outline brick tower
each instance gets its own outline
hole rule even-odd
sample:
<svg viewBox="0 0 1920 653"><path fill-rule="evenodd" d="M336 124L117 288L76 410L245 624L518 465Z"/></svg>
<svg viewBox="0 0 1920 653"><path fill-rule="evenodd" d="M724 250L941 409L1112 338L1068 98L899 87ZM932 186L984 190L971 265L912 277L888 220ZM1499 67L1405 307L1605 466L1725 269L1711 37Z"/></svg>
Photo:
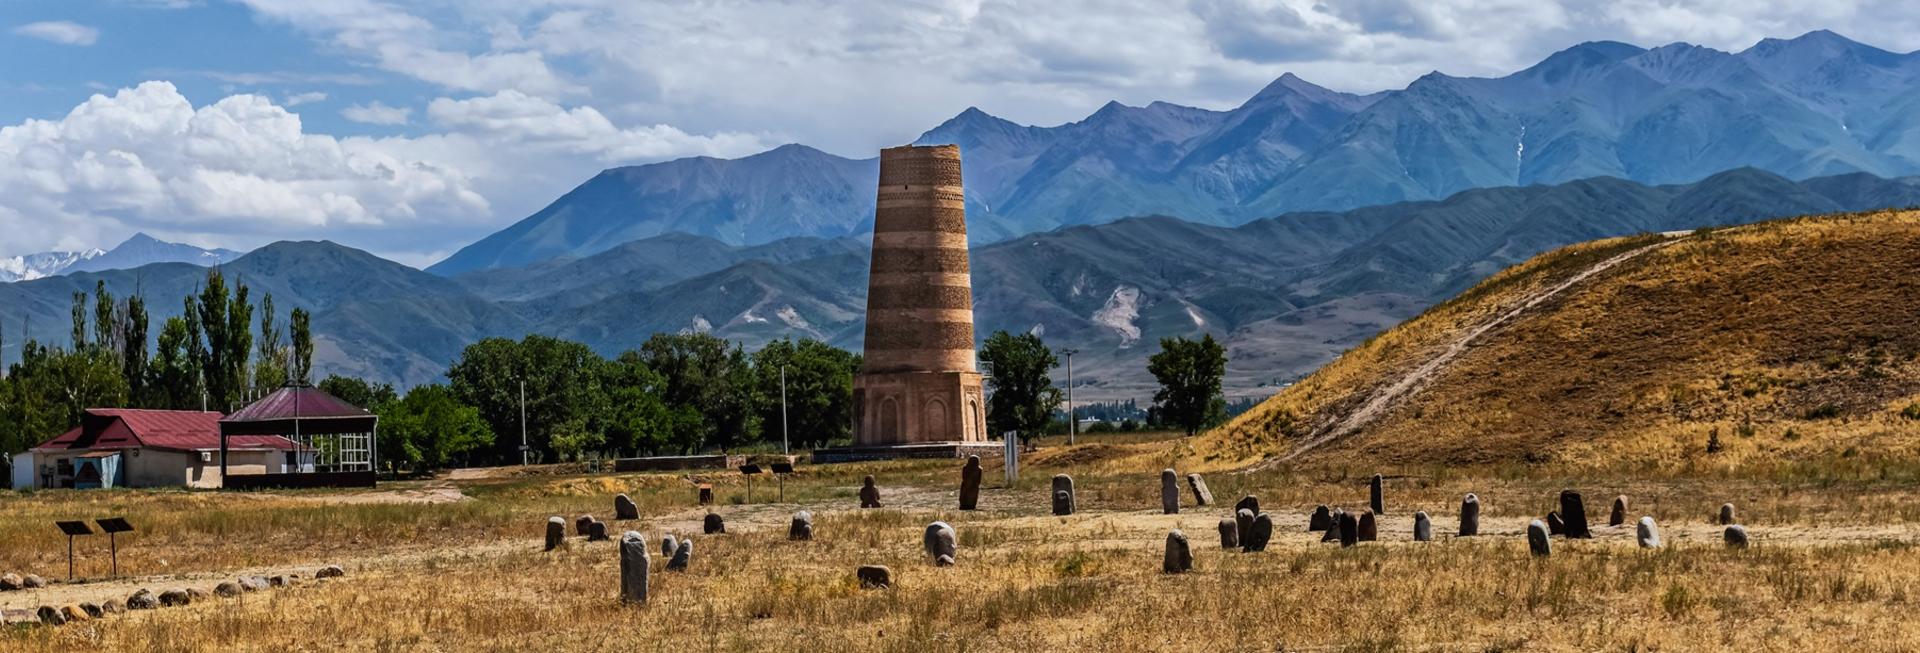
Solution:
<svg viewBox="0 0 1920 653"><path fill-rule="evenodd" d="M981 375L977 372L960 151L956 145L894 147L882 150L870 272L863 368L854 381L854 447L883 447L937 443L983 443L987 440Z"/></svg>

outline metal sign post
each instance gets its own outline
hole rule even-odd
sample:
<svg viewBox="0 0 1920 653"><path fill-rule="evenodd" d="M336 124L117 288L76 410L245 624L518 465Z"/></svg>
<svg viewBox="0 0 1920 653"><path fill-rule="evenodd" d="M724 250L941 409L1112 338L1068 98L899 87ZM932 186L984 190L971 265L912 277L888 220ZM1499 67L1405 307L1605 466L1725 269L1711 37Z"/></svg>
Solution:
<svg viewBox="0 0 1920 653"><path fill-rule="evenodd" d="M744 464L737 469L745 476L747 488L747 498L746 503L752 504L752 480L754 476L762 473L762 469L756 464Z"/></svg>
<svg viewBox="0 0 1920 653"><path fill-rule="evenodd" d="M117 546L116 535L120 532L130 532L135 530L125 518L116 517L96 520L101 530L110 535L110 548L112 559L112 577L118 578L117 561Z"/></svg>
<svg viewBox="0 0 1920 653"><path fill-rule="evenodd" d="M795 471L791 462L776 462L771 465L772 471L779 479L780 493L780 502L784 504L784 479Z"/></svg>
<svg viewBox="0 0 1920 653"><path fill-rule="evenodd" d="M74 543L74 537L94 534L85 521L56 521L56 526L60 528L68 538L69 542L68 556L69 560L69 580L75 580Z"/></svg>
<svg viewBox="0 0 1920 653"><path fill-rule="evenodd" d="M1003 434L1004 455L1003 456L1007 487L1012 487L1018 479L1019 471L1019 439L1016 431L1008 431Z"/></svg>

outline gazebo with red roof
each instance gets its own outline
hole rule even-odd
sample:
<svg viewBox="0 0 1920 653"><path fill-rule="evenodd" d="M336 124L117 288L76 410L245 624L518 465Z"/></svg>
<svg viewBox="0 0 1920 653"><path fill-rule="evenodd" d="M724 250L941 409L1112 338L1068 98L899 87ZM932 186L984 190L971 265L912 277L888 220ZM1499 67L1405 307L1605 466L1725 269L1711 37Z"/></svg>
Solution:
<svg viewBox="0 0 1920 653"><path fill-rule="evenodd" d="M275 436L290 440L300 454L301 462L287 473L277 474L227 476L223 470L224 488L268 487L373 487L377 453L375 446L378 416L310 385L295 383L283 387L260 400L220 420L219 425L223 462L230 442L241 442L250 437Z"/></svg>

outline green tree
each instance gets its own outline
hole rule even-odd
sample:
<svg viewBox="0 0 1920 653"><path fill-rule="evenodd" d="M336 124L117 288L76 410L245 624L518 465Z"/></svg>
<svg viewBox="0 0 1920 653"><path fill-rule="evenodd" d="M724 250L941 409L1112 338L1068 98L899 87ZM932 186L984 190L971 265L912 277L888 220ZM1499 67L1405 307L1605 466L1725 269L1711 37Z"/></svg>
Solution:
<svg viewBox="0 0 1920 653"><path fill-rule="evenodd" d="M607 444L621 454L646 455L658 454L689 435L675 429L699 429L699 422L697 414L689 425L662 400L665 378L649 369L637 351L628 351L607 364L602 384L608 394L609 406L602 425Z"/></svg>
<svg viewBox="0 0 1920 653"><path fill-rule="evenodd" d="M263 396L284 385L289 379L290 351L283 343L283 333L276 323L276 313L272 293L267 293L263 299L259 324L259 337L257 341L257 356L253 368L253 386L255 394Z"/></svg>
<svg viewBox="0 0 1920 653"><path fill-rule="evenodd" d="M175 410L199 410L204 389L202 371L199 367L198 343L194 340L197 334L186 317L173 317L166 320L159 336L150 372L156 395L154 406Z"/></svg>
<svg viewBox="0 0 1920 653"><path fill-rule="evenodd" d="M321 390L352 405L377 413L386 405L397 400L398 395L391 384L375 384L359 378L331 375L319 383L317 387Z"/></svg>
<svg viewBox="0 0 1920 653"><path fill-rule="evenodd" d="M312 369L312 359L314 350L310 319L310 315L305 309L295 308L290 314L292 347L291 379L303 383L311 383Z"/></svg>
<svg viewBox="0 0 1920 653"><path fill-rule="evenodd" d="M1154 396L1154 410L1163 420L1183 428L1188 436L1224 420L1226 406L1222 393L1222 385L1227 360L1224 348L1208 334L1198 341L1181 337L1161 339L1161 352L1150 357L1148 368L1161 386Z"/></svg>
<svg viewBox="0 0 1920 653"><path fill-rule="evenodd" d="M130 399L140 407L158 407L167 400L161 394L164 390L153 387L148 343L149 317L144 305L144 298L136 294L128 297L123 310L119 312L120 325L116 328L121 345L120 360Z"/></svg>
<svg viewBox="0 0 1920 653"><path fill-rule="evenodd" d="M979 357L991 395L988 401L988 425L993 432L1015 431L1026 443L1044 432L1061 402L1061 391L1053 386L1048 372L1058 365L1058 360L1037 334L1012 335L1005 331L997 331L986 340Z"/></svg>
<svg viewBox="0 0 1920 653"><path fill-rule="evenodd" d="M663 400L674 412L690 409L703 418L703 428L698 430L698 440L691 438L692 433L682 433L684 439L676 443L685 454L706 447L729 448L746 442L759 434L758 396L752 367L743 350L709 334L689 333L685 334L656 334L644 343L638 352L646 365L665 379Z"/></svg>
<svg viewBox="0 0 1920 653"><path fill-rule="evenodd" d="M211 268L190 313L197 316L204 342L202 369L210 407L225 412L237 408L243 399L242 393L246 390L252 342L252 307L248 299L249 289L245 284L239 284L229 293L223 273L217 268Z"/></svg>
<svg viewBox="0 0 1920 653"><path fill-rule="evenodd" d="M853 377L861 365L860 356L813 339L794 340L784 339L769 343L751 356L757 379L763 439L770 442L780 442L782 426L781 385L782 370L785 370L787 429L792 446L808 448L851 437Z"/></svg>
<svg viewBox="0 0 1920 653"><path fill-rule="evenodd" d="M464 403L476 407L495 433L494 459L505 462L519 461L521 385L524 381L527 441L532 450L544 455L559 453L552 440L557 432L565 437L560 449L572 450L592 440L579 432L599 422L607 409L607 395L599 385L606 361L583 344L532 334L518 342L497 338L486 339L468 346L447 373L453 393Z"/></svg>
<svg viewBox="0 0 1920 653"><path fill-rule="evenodd" d="M94 315L94 338L91 344L95 347L118 355L121 351L123 334L120 328L121 323L120 314L113 297L108 291L104 280L96 280L94 299L95 304Z"/></svg>
<svg viewBox="0 0 1920 653"><path fill-rule="evenodd" d="M476 408L461 403L448 387L441 385L426 385L413 388L401 400L382 402L380 413L380 452L382 460L394 463L404 462L415 469L437 469L462 461L472 452L483 450L493 444L495 435Z"/></svg>
<svg viewBox="0 0 1920 653"><path fill-rule="evenodd" d="M14 419L10 420L11 431L0 437L7 451L16 452L58 435L78 425L87 408L124 406L127 401L127 388L119 363L111 353L96 349L74 352L44 347L30 340L24 345L21 362L12 367L8 379L10 401Z"/></svg>

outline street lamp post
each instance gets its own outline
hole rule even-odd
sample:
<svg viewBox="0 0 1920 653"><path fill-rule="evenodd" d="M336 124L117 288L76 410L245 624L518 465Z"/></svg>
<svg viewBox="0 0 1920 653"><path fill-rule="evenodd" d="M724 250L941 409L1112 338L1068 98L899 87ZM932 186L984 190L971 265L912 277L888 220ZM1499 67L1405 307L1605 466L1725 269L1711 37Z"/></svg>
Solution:
<svg viewBox="0 0 1920 653"><path fill-rule="evenodd" d="M780 371L782 419L783 455L790 455L788 428L786 378L786 365L782 364Z"/></svg>
<svg viewBox="0 0 1920 653"><path fill-rule="evenodd" d="M525 384L524 379L519 381L520 427L522 439L521 451L522 453L522 465L526 467L529 463L530 450L528 445L525 390Z"/></svg>
<svg viewBox="0 0 1920 653"><path fill-rule="evenodd" d="M1066 399L1067 407L1067 415L1069 426L1069 445L1076 444L1077 428L1077 423L1074 417L1073 401L1072 397L1073 389L1073 371L1072 360L1074 355L1078 353L1076 349L1064 348L1060 351L1067 357L1067 395Z"/></svg>

